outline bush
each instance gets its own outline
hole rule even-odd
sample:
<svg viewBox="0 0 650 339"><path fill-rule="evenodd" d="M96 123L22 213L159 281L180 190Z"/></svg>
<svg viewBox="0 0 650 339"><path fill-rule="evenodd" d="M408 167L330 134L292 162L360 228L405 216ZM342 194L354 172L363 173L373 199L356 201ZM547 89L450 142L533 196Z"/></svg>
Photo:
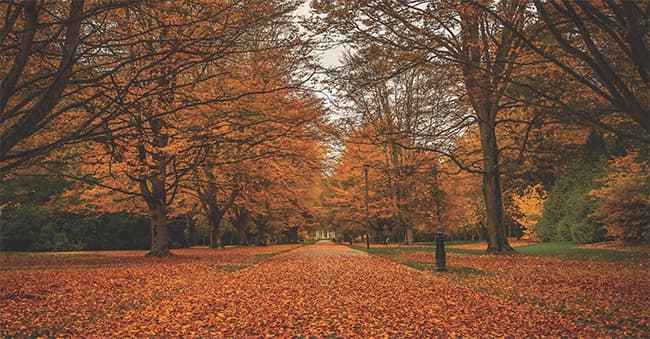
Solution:
<svg viewBox="0 0 650 339"><path fill-rule="evenodd" d="M536 226L537 232L542 241L559 241L568 240L580 243L590 243L604 240L605 232L602 224L590 215L596 210L596 205L589 196L589 192L598 187L597 179L604 174L604 160L590 160L585 158L575 161L568 169L566 174L557 180L555 184L551 189L545 202L542 215Z"/></svg>
<svg viewBox="0 0 650 339"><path fill-rule="evenodd" d="M0 249L17 251L22 250L30 250L38 243L37 239L41 233L41 228L47 225L49 217L48 214L38 207L17 208L9 207L2 211L0 226Z"/></svg>
<svg viewBox="0 0 650 339"><path fill-rule="evenodd" d="M591 215L602 220L609 234L625 241L632 240L650 240L650 191L648 165L646 161L637 161L638 153L634 152L626 156L616 158L611 162L609 174L602 179L603 186L591 192L591 196L596 200L597 208Z"/></svg>
<svg viewBox="0 0 650 339"><path fill-rule="evenodd" d="M63 212L53 212L37 207L5 208L2 214L2 223L0 223L0 250L25 251L55 251L88 250L139 249L147 249L150 244L149 224L145 217L123 213L92 215L85 215Z"/></svg>

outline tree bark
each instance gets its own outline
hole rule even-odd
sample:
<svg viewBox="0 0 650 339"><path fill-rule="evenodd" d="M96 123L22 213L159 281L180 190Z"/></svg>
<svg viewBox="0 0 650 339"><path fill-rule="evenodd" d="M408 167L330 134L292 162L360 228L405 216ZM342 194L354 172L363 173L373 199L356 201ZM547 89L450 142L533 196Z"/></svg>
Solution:
<svg viewBox="0 0 650 339"><path fill-rule="evenodd" d="M245 228L241 228L240 230L239 228L239 244L243 246L247 246L249 245L248 238L248 233L246 229Z"/></svg>
<svg viewBox="0 0 650 339"><path fill-rule="evenodd" d="M151 244L150 251L146 256L166 256L171 254L168 245L167 218L166 194L164 176L165 162L163 157L156 155L154 158L160 172L149 178L151 185L151 189L146 185L146 181L141 183L141 190L146 200L149 211L149 215L151 230Z"/></svg>
<svg viewBox="0 0 650 339"><path fill-rule="evenodd" d="M211 213L210 218L209 216L210 222L210 248L217 249L223 248L222 235L222 231L221 227L223 216L218 213Z"/></svg>
<svg viewBox="0 0 650 339"><path fill-rule="evenodd" d="M148 256L164 256L171 255L168 245L167 218L167 192L166 188L167 158L163 152L153 152L151 155L153 164L156 171L146 178L140 179L140 190L148 206L151 226L151 247ZM165 147L168 143L168 136L162 133L163 124L161 120L151 119L149 122L152 132L152 145L158 149ZM144 146L139 145L139 154L140 160L143 164L147 164ZM147 184L147 180L151 184L150 188Z"/></svg>
<svg viewBox="0 0 650 339"><path fill-rule="evenodd" d="M261 246L266 246L266 242L265 238L267 222L265 217L260 215L259 219L254 221L256 227L257 235L257 244Z"/></svg>
<svg viewBox="0 0 650 339"><path fill-rule="evenodd" d="M151 245L150 250L147 256L166 256L171 254L169 250L168 243L167 221L166 208L164 204L165 203L155 202L150 205L150 211L151 241Z"/></svg>
<svg viewBox="0 0 650 339"><path fill-rule="evenodd" d="M237 230L239 235L239 245L249 245L248 240L248 234L249 216L248 211L246 207L238 206L234 209L234 217L231 218L231 222Z"/></svg>
<svg viewBox="0 0 650 339"><path fill-rule="evenodd" d="M485 55L481 48L482 41L479 26L480 20L476 11L461 11L461 31L463 47L462 57L465 61L462 67L465 86L472 106L475 112L479 125L481 148L483 159L483 192L486 208L488 253L504 253L514 251L508 242L505 232L500 176L499 150L496 138L496 119L499 108L499 101L504 89L503 84L504 80L484 69L489 66L484 63ZM503 32L502 43L496 51L491 68L493 72L504 77L508 74L506 62L514 43L511 37Z"/></svg>
<svg viewBox="0 0 650 339"><path fill-rule="evenodd" d="M487 252L492 253L510 252L514 250L508 243L507 236L504 225L504 214L500 184L499 152L496 141L495 129L493 123L481 122L480 127L480 131L483 159L483 193L485 201L487 220L488 245Z"/></svg>
<svg viewBox="0 0 650 339"><path fill-rule="evenodd" d="M48 115L59 101L61 95L68 85L74 63L76 63L75 56L80 40L81 23L83 11L84 1L80 0L71 1L69 19L66 29L65 41L62 50L63 53L56 73L51 84L44 92L33 108L26 113L14 124L8 129L0 134L0 161L4 160L12 149L21 141L30 136L38 129L40 124ZM2 83L3 87L9 87L9 83ZM28 14L28 21L31 21ZM8 100L8 97L1 99ZM27 31L26 34L32 34Z"/></svg>
<svg viewBox="0 0 650 339"><path fill-rule="evenodd" d="M414 231L412 227L406 226L405 239L406 244L410 246L412 246L414 243Z"/></svg>

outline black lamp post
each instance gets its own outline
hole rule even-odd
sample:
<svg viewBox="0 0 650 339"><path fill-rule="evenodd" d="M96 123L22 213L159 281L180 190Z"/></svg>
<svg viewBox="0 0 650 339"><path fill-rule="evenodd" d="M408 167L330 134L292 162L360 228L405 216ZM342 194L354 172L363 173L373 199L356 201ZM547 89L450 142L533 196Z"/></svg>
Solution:
<svg viewBox="0 0 650 339"><path fill-rule="evenodd" d="M444 247L444 239L443 228L440 226L438 226L435 238L436 242L435 258L436 262L436 268L438 272L446 271L446 255Z"/></svg>
<svg viewBox="0 0 650 339"><path fill-rule="evenodd" d="M367 228L366 231L366 235L367 249L370 249L370 225L369 218L368 197L368 171L370 166L368 163L364 163L363 168L364 166L365 178L365 198L366 220L366 224Z"/></svg>

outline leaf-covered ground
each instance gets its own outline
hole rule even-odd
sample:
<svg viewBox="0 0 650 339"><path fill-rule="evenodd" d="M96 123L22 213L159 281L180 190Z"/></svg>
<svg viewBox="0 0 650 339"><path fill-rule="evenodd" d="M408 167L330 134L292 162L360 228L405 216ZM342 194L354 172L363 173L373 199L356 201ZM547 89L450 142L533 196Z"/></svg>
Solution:
<svg viewBox="0 0 650 339"><path fill-rule="evenodd" d="M419 271L383 258L329 243L303 247L269 258L273 254L291 247L236 248L221 251L199 250L177 250L178 256L162 259L125 256L3 257L0 279L0 334L7 336L142 337L245 337L249 336L354 337L509 336L563 336L644 335L641 325L647 326L647 311L639 309L637 305L647 305L647 280L631 271L624 271L621 280L631 280L628 285L618 283L613 272L600 278L600 266L591 266L577 271L570 263L547 258L474 256L449 256L449 266L461 268L443 275ZM562 308L555 301L579 299L589 298L589 294L609 293L618 288L621 295L605 296L593 301L608 303L614 315L628 323L637 318L636 327L612 328L598 322L612 317L592 318L568 307ZM431 253L404 252L403 259L429 266ZM631 306L613 305L626 298ZM648 266L639 268L647 278ZM642 312L635 316L628 314L633 309ZM579 279L574 275L592 272Z"/></svg>
<svg viewBox="0 0 650 339"><path fill-rule="evenodd" d="M467 255L451 253L447 255L448 273L435 273L435 276L479 292L484 292L518 304L534 306L541 310L546 310L560 313L577 320L580 324L595 328L601 336L630 337L628 336L650 337L650 264L647 260L636 260L609 262L521 255L504 256L480 255ZM392 256L391 259L427 271L435 271L435 258L432 253L418 252L402 252L397 256Z"/></svg>

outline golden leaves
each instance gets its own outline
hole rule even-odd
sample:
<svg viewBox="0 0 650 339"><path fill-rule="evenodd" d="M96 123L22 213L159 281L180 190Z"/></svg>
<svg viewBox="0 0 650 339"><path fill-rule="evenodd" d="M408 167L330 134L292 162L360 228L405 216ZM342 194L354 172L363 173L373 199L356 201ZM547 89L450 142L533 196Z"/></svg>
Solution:
<svg viewBox="0 0 650 339"><path fill-rule="evenodd" d="M329 243L300 248L244 270L228 273L213 270L213 264L248 263L256 254L271 253L288 247L237 248L220 251L193 249L178 251L184 255L162 259L131 257L10 258L6 260L9 270L0 275L4 286L10 286L2 294L2 333L8 335L30 335L128 337L267 337L290 336L315 337L395 337L474 336L557 336L564 335L591 336L615 332L597 332L590 326L554 309L539 308L505 294L497 296L459 285L453 281L417 271L381 258ZM489 260L450 256L450 264L469 266L475 264L497 276L505 274L491 256ZM68 268L23 270L27 263L44 263L49 261L57 262ZM540 265L552 269L544 260L527 265L517 257L506 257L512 264L533 269ZM513 284L519 292L517 281L497 280L505 292ZM575 281L587 284L592 282L587 278ZM523 296L543 293L526 291ZM552 285L551 279L542 282Z"/></svg>
<svg viewBox="0 0 650 339"><path fill-rule="evenodd" d="M448 267L462 267L473 274L432 274L415 270L391 261L330 243L302 247L240 271L228 272L214 270L216 265L248 265L258 256L292 248L288 246L235 248L219 251L204 249L177 250L178 256L163 259L121 255L88 257L4 257L3 263L0 317L3 335L22 336L164 337L395 337L480 336L502 337L559 336L640 336L647 327L649 315L643 306L648 304L648 267L629 264L605 263L525 256L448 256ZM432 253L404 252L402 258L430 264L434 259Z"/></svg>
<svg viewBox="0 0 650 339"><path fill-rule="evenodd" d="M600 262L519 255L509 256L477 255L457 255L452 253L447 255L447 268L456 268L459 273L439 276L461 285L466 286L475 291L483 291L496 296L514 305L525 305L532 306L547 315L557 312L562 318L570 320L562 330L563 335L576 336L582 328L593 327L597 332L597 336L647 336L650 313L647 309L650 299L646 292L650 287L650 267L647 263L635 261L625 262ZM397 260L432 265L436 264L432 253L415 252L403 252ZM531 324L539 321L534 316L530 315ZM540 322L536 326L544 326Z"/></svg>

